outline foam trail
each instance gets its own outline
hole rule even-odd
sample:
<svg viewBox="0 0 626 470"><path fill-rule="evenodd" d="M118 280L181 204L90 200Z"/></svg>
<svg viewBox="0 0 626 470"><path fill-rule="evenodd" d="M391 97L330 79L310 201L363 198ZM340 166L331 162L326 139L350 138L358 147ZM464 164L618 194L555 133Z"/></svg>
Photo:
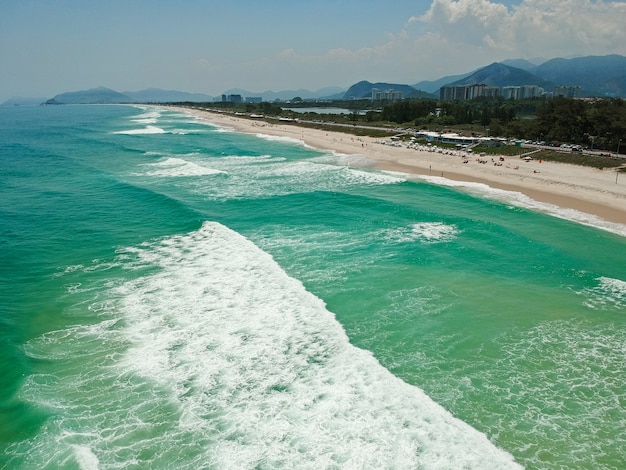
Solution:
<svg viewBox="0 0 626 470"><path fill-rule="evenodd" d="M164 129L155 126L149 125L144 128L138 129L133 129L114 132L115 134L132 135L141 135L158 134L162 134L166 132Z"/></svg>
<svg viewBox="0 0 626 470"><path fill-rule="evenodd" d="M593 309L601 308L611 310L620 311L626 307L626 281L605 277L597 278L598 285L592 288L588 288L579 293L588 297L584 304Z"/></svg>
<svg viewBox="0 0 626 470"><path fill-rule="evenodd" d="M379 365L372 355L351 345L343 330L321 300L306 291L300 282L288 277L270 256L242 237L217 223L205 223L199 231L135 250L138 265L158 265L160 272L124 285L119 290L128 326L125 333L132 346L120 365L167 388L181 411L179 426L216 443L209 447L210 461L220 468L249 468L259 465L287 468L327 468L336 464L346 468L516 468L511 456L494 447L486 437L448 413L418 389L403 382Z"/></svg>
<svg viewBox="0 0 626 470"><path fill-rule="evenodd" d="M88 447L75 445L74 448L75 457L79 467L82 470L98 470L99 466L99 460Z"/></svg>
<svg viewBox="0 0 626 470"><path fill-rule="evenodd" d="M279 142L293 144L304 147L304 148L315 149L309 145L303 140L291 137L285 136L277 136L260 133L256 133L256 137L272 142Z"/></svg>
<svg viewBox="0 0 626 470"><path fill-rule="evenodd" d="M218 174L225 174L225 172L208 167L180 158L169 157L159 162L145 165L156 168L158 169L147 172L147 175L152 176L176 177L195 176L206 176Z"/></svg>
<svg viewBox="0 0 626 470"><path fill-rule="evenodd" d="M458 234L458 228L453 225L449 225L439 222L423 222L414 224L410 227L402 227L392 230L386 230L383 235L387 239L391 241L402 242L409 242L420 241L424 243L431 243L448 242L454 240Z"/></svg>
<svg viewBox="0 0 626 470"><path fill-rule="evenodd" d="M146 109L146 112L135 117L130 121L142 124L152 124L156 123L161 116L161 113L156 109L150 110Z"/></svg>

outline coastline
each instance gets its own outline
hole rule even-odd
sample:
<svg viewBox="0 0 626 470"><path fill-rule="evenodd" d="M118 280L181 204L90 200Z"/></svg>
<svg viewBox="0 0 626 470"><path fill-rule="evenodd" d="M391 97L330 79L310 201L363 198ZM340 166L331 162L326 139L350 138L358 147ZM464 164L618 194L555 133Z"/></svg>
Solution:
<svg viewBox="0 0 626 470"><path fill-rule="evenodd" d="M317 150L332 152L341 156L349 166L401 173L409 179L430 180L437 182L438 177L457 184L449 184L458 187L483 185L498 190L520 193L533 200L548 206L579 212L581 216L572 219L584 223L586 214L611 224L624 225L623 230L601 227L616 233L626 233L626 175L617 175L615 171L552 162L526 161L515 156L504 156L502 160L493 161L491 156L481 157L474 155L466 157L426 150L422 145L419 149L386 145L383 139L302 127L292 124L275 124L207 111L180 107L175 109L211 124L245 133L257 134L300 141Z"/></svg>

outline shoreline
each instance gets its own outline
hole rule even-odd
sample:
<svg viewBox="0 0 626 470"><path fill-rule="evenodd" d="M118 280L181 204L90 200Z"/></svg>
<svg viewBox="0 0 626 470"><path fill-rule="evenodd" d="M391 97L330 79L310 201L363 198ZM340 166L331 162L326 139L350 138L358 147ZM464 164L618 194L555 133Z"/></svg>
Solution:
<svg viewBox="0 0 626 470"><path fill-rule="evenodd" d="M565 209L575 210L585 215L590 215L609 223L624 225L623 230L609 230L613 232L626 232L626 174L620 175L613 170L605 170L553 162L527 161L514 156L505 156L494 161L492 156L461 155L456 152L436 152L421 146L414 148L390 145L382 139L303 127L292 124L275 124L207 111L182 107L169 108L175 109L214 125L244 133L264 135L300 141L318 151L329 151L347 159L349 166L401 173L409 179L419 179L441 177L456 182L476 183L500 190L520 193L535 201Z"/></svg>

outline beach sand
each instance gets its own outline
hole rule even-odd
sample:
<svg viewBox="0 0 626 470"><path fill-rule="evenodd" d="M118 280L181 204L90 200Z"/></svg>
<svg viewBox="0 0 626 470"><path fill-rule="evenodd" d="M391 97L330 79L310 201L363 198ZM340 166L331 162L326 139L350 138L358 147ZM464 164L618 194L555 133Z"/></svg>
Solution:
<svg viewBox="0 0 626 470"><path fill-rule="evenodd" d="M177 109L213 124L245 133L260 134L297 139L318 150L334 152L346 156L345 162L351 166L405 173L410 180L410 175L438 177L460 182L482 183L492 188L521 193L534 200L596 216L604 221L626 225L626 174L618 174L612 169L601 170L582 166L535 160L526 161L516 156L504 156L501 162L499 157L471 155L466 157L426 150L423 145L418 149L383 144L386 139L375 138L301 127L294 124L272 124L264 121L238 117L231 115L186 108Z"/></svg>

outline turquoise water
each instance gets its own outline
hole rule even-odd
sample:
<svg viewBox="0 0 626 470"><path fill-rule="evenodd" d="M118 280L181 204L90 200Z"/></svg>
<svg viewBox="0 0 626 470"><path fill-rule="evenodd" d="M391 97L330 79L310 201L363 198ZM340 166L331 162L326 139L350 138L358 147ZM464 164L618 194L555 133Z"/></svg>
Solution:
<svg viewBox="0 0 626 470"><path fill-rule="evenodd" d="M314 151L292 140L239 134L212 126L173 110L116 106L64 106L0 109L0 354L3 380L0 387L0 464L1 468L479 468L623 468L626 463L626 227L613 225L603 230L523 208L529 203L516 194L497 194L484 187L480 196L449 187L444 180L409 181L401 175L360 170L347 165L351 158Z"/></svg>

